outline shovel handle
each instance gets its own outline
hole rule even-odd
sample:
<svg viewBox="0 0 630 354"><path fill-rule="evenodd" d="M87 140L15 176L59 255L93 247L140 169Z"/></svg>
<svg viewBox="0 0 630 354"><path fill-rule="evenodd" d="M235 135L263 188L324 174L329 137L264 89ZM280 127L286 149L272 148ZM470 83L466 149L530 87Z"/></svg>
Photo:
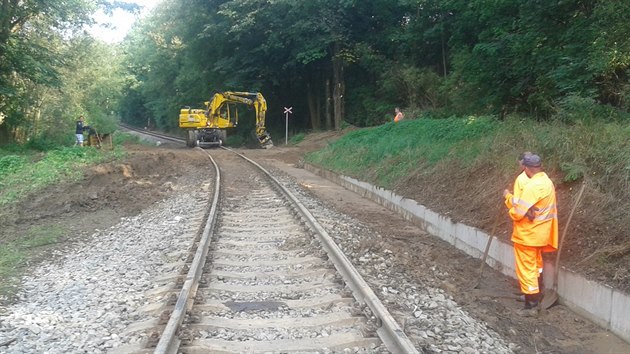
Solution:
<svg viewBox="0 0 630 354"><path fill-rule="evenodd" d="M492 241L493 238L498 225L502 214L498 213L494 224L491 232L489 236L481 262L479 267L477 281L476 279L475 286L472 288L476 288L479 284L480 283L484 268Z"/></svg>
<svg viewBox="0 0 630 354"><path fill-rule="evenodd" d="M554 275L554 288L557 288L558 279L559 271L559 264L562 246L565 239L568 228L573 216L576 209L579 204L584 191L586 186L586 181L582 185L577 197L563 230L559 243L557 251L555 264Z"/></svg>

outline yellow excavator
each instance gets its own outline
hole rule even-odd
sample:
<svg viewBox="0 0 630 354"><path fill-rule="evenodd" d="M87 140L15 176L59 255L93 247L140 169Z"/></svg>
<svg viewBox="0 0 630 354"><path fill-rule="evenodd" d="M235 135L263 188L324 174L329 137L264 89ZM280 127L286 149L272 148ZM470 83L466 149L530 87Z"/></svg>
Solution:
<svg viewBox="0 0 630 354"><path fill-rule="evenodd" d="M273 146L273 142L265 127L265 116L267 108L266 101L261 93L253 92L234 92L229 91L217 93L213 96L212 100L208 102L204 102L205 109L194 109L188 107L180 110L179 121L179 127L187 130L187 146L192 147L198 146L202 147L221 146L225 142L227 129L236 127L238 124L238 111L237 106L242 104L254 108L256 117L256 126L255 133L260 147L265 148L269 148Z"/></svg>

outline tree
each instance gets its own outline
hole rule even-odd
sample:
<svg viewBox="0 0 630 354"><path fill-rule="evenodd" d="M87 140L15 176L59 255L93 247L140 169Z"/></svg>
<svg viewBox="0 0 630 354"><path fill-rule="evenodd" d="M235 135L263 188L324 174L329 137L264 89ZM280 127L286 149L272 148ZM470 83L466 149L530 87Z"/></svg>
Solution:
<svg viewBox="0 0 630 354"><path fill-rule="evenodd" d="M77 0L60 1L48 0L1 0L0 9L0 143L13 140L24 141L43 131L42 120L51 119L43 114L43 109L49 106L47 100L52 93L65 86L65 74L72 73L66 70L70 64L66 54L70 47L64 43L69 39L82 37L82 28L86 25L92 23L91 15L98 8L109 10L116 8L122 8L133 11L138 9L138 5L115 1L97 0L93 1ZM102 107L97 103L89 103L94 107ZM52 123L51 127L58 127Z"/></svg>

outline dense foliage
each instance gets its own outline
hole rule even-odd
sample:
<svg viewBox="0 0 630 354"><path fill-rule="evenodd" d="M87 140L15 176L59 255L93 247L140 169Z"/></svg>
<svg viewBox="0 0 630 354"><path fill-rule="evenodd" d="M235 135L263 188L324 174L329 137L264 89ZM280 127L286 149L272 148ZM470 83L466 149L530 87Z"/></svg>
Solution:
<svg viewBox="0 0 630 354"><path fill-rule="evenodd" d="M162 129L175 128L177 108L186 105L199 105L217 90L261 90L270 102L269 125L282 127L282 106L294 106L296 114L293 124L299 129L340 128L342 118L351 124L367 126L390 120L394 106L403 106L411 117L430 109L436 117L457 114L491 114L501 117L516 112L526 113L538 119L546 119L573 105L587 106L611 105L598 119L610 119L617 109L628 111L630 50L629 24L630 2L566 0L549 2L530 0L483 1L479 0L379 0L372 1L289 0L180 0L163 2L135 31L125 45L132 77L127 83L122 107L124 120L137 124L153 124Z"/></svg>
<svg viewBox="0 0 630 354"><path fill-rule="evenodd" d="M116 7L134 11L138 5L110 0L3 0L0 4L0 143L13 142L35 142L42 147L64 143L70 145L73 141L72 133L74 122L79 114L85 114L90 125L105 132L112 130L116 123L115 112L118 108L117 101L122 89L123 75L121 69L121 56L115 48L96 41L84 33L84 28L93 22L92 15L98 9L110 11Z"/></svg>
<svg viewBox="0 0 630 354"><path fill-rule="evenodd" d="M81 31L98 8L134 7L118 1L92 0L53 1L49 0L4 0L0 14L0 134L2 141L49 140L66 143L76 115L87 114L88 123L110 131L119 115L126 123L176 131L178 109L183 106L201 106L216 90L262 91L269 103L268 126L275 131L283 131L283 107L293 106L292 130L341 128L342 121L361 126L374 126L390 120L394 106L402 106L410 119L430 110L434 117L475 114L503 117L517 112L542 120L556 117L571 124L584 119L614 121L622 118L629 109L630 21L630 2L618 1L563 0L548 2L533 0L379 0L369 1L347 0L168 0L160 2L150 15L137 25L123 44L111 46L95 41ZM585 117L570 112L588 112Z"/></svg>

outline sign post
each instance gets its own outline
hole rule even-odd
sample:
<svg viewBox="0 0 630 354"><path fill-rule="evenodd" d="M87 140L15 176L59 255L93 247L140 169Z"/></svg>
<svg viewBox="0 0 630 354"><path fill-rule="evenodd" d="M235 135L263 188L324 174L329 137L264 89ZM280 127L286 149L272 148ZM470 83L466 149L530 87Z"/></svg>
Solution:
<svg viewBox="0 0 630 354"><path fill-rule="evenodd" d="M292 114L292 107L284 107L285 121L285 145L288 145L288 122L289 114Z"/></svg>

